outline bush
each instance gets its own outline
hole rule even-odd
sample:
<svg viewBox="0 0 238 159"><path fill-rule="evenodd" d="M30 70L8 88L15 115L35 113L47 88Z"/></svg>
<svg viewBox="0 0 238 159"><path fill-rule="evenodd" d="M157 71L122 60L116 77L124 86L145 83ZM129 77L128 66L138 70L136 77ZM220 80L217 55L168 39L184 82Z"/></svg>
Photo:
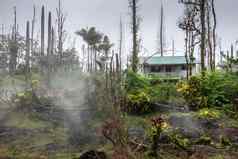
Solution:
<svg viewBox="0 0 238 159"><path fill-rule="evenodd" d="M133 71L128 71L126 75L125 88L127 93L126 94L126 104L124 108L123 107L124 111L131 113L140 114L148 113L152 111L151 97L149 91L150 93L150 83L148 79L147 80L144 76L131 72Z"/></svg>
<svg viewBox="0 0 238 159"><path fill-rule="evenodd" d="M144 90L137 90L139 91L132 92L127 94L127 112L139 114L142 114L152 112L153 108L151 101L151 97L148 92L144 92Z"/></svg>
<svg viewBox="0 0 238 159"><path fill-rule="evenodd" d="M217 110L204 108L205 109L201 109L198 113L198 117L202 119L217 119L221 117L221 113L218 111Z"/></svg>
<svg viewBox="0 0 238 159"><path fill-rule="evenodd" d="M14 101L15 104L20 108L28 108L32 105L33 101L33 96L32 91L28 90L25 90L27 91L17 93L15 97L13 97Z"/></svg>
<svg viewBox="0 0 238 159"><path fill-rule="evenodd" d="M193 76L195 77L191 77L188 81L183 81L177 84L177 91L182 94L187 103L190 107L190 108L194 109L198 109L200 107L206 107L207 105L207 97L203 95L202 83L202 79L198 76Z"/></svg>
<svg viewBox="0 0 238 159"><path fill-rule="evenodd" d="M150 87L150 83L149 79L145 77L142 75L137 74L131 71L128 71L126 75L125 87L127 92L130 92L135 91L139 89L148 89Z"/></svg>
<svg viewBox="0 0 238 159"><path fill-rule="evenodd" d="M155 103L159 102L160 103L170 103L170 101L172 97L177 97L175 98L179 97L179 95L176 90L176 85L173 83L166 82L162 83L152 86L151 90L151 94L152 98L151 100Z"/></svg>
<svg viewBox="0 0 238 159"><path fill-rule="evenodd" d="M170 97L172 96L176 97L179 95L176 91L176 86L174 83L170 82L154 82L156 78L148 78L138 74L128 71L126 77L125 86L127 94L126 96L127 102L126 107L123 109L127 111L127 112L139 114L149 113L153 111L155 106L154 103L169 103ZM159 77L157 80L160 81Z"/></svg>
<svg viewBox="0 0 238 159"><path fill-rule="evenodd" d="M226 104L232 104L234 98L238 97L238 76L230 73L217 72L213 72L211 73L206 73L204 77L200 75L191 77L188 81L184 81L180 82L177 86L177 91L181 93L189 106L194 109L195 108L214 107L212 106L220 107L224 106Z"/></svg>
<svg viewBox="0 0 238 159"><path fill-rule="evenodd" d="M201 136L196 142L195 140L195 144L202 145L211 145L212 144L212 140L211 137L207 136L208 135L205 135Z"/></svg>
<svg viewBox="0 0 238 159"><path fill-rule="evenodd" d="M170 141L174 144L175 144L176 147L183 150L187 150L191 145L191 143L189 139L187 138L186 138L175 130L175 131L169 134Z"/></svg>

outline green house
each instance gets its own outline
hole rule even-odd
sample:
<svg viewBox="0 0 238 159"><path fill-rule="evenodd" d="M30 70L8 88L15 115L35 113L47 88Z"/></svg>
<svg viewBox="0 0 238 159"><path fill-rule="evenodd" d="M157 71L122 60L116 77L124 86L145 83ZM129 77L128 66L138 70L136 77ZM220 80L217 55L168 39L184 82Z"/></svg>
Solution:
<svg viewBox="0 0 238 159"><path fill-rule="evenodd" d="M152 56L154 57L144 58L143 59L141 64L143 72L148 75L157 75L163 77L168 77L185 78L186 76L186 70L187 64L185 56ZM196 71L196 63L194 63L193 66L193 73L197 72Z"/></svg>

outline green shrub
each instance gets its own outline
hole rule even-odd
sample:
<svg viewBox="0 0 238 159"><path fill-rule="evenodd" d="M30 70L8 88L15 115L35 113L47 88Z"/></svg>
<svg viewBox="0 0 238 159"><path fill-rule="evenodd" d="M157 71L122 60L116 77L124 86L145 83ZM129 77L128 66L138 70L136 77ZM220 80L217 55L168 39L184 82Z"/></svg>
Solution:
<svg viewBox="0 0 238 159"><path fill-rule="evenodd" d="M190 107L190 108L194 109L198 109L200 107L206 107L207 105L207 97L203 95L202 83L202 79L198 76L193 76L187 81L181 81L181 82L177 84L177 91L182 94L187 103Z"/></svg>
<svg viewBox="0 0 238 159"><path fill-rule="evenodd" d="M221 107L226 104L231 104L234 98L238 96L238 76L230 73L216 72L212 72L210 73L206 73L204 77L200 75L191 77L188 81L184 81L180 82L177 86L177 91L180 92L186 101L190 108L198 108L211 107L215 106L217 107Z"/></svg>
<svg viewBox="0 0 238 159"><path fill-rule="evenodd" d="M221 117L221 113L218 111L214 109L203 108L205 109L201 109L198 113L198 117L202 119L217 119Z"/></svg>
<svg viewBox="0 0 238 159"><path fill-rule="evenodd" d="M233 98L236 96L238 96L238 76L235 75L230 73L215 72L213 73L208 73L203 81L203 94L208 97L208 103L212 106L222 106L225 104L233 103L232 102Z"/></svg>
<svg viewBox="0 0 238 159"><path fill-rule="evenodd" d="M212 140L211 137L207 136L208 135L205 135L201 136L196 142L195 140L195 144L202 145L211 145L212 144Z"/></svg>
<svg viewBox="0 0 238 159"><path fill-rule="evenodd" d="M176 147L181 149L186 150L191 146L191 143L188 138L183 137L182 135L175 131L173 132L170 134L169 133L169 137L172 143L175 144Z"/></svg>
<svg viewBox="0 0 238 159"><path fill-rule="evenodd" d="M221 146L231 146L232 145L230 140L228 140L230 139L222 135L220 137L220 142Z"/></svg>
<svg viewBox="0 0 238 159"><path fill-rule="evenodd" d="M155 85L151 88L151 92L150 93L152 97L152 100L155 104L156 102L163 103L169 103L172 96L173 97L178 97L179 95L176 90L176 85L173 83L165 82L163 83L162 83Z"/></svg>
<svg viewBox="0 0 238 159"><path fill-rule="evenodd" d="M13 100L16 105L20 108L27 108L31 106L33 102L33 96L32 91L28 90L25 91L17 93L15 97L13 97Z"/></svg>
<svg viewBox="0 0 238 159"><path fill-rule="evenodd" d="M126 96L127 102L126 107L123 109L131 113L135 113L140 114L149 113L154 110L154 103L168 103L170 99L171 96L177 96L178 94L176 91L176 87L174 83L170 82L162 82L158 77L157 80L161 82L154 82L156 78L149 78L139 74L133 73L132 71L128 71L126 75L125 86L127 94Z"/></svg>
<svg viewBox="0 0 238 159"><path fill-rule="evenodd" d="M131 113L142 114L151 112L153 109L151 101L151 99L150 95L146 92L145 92L142 90L137 90L139 91L132 92L127 94L127 106L126 111Z"/></svg>
<svg viewBox="0 0 238 159"><path fill-rule="evenodd" d="M146 89L150 87L150 83L149 79L143 76L144 75L137 74L131 71L128 71L126 75L125 87L127 92L136 91L134 90L142 89Z"/></svg>

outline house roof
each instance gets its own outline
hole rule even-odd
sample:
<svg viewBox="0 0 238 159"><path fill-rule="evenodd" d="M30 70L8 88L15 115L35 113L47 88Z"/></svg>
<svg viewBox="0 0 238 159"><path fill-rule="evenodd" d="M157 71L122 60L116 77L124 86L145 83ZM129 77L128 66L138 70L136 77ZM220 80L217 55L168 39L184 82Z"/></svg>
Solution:
<svg viewBox="0 0 238 159"><path fill-rule="evenodd" d="M186 64L186 60L185 56L155 56L151 57L145 60L144 63L144 64L155 65L179 65Z"/></svg>

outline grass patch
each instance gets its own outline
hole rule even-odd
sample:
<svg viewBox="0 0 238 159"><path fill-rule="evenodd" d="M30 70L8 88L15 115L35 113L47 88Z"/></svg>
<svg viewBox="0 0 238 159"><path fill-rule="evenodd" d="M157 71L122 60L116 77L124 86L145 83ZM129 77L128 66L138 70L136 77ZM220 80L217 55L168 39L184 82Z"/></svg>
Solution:
<svg viewBox="0 0 238 159"><path fill-rule="evenodd" d="M49 122L45 122L40 120L36 118L31 117L31 115L22 113L20 112L10 112L12 113L8 114L8 117L4 124L4 125L8 127L12 127L24 129L39 129L46 128L52 126Z"/></svg>

